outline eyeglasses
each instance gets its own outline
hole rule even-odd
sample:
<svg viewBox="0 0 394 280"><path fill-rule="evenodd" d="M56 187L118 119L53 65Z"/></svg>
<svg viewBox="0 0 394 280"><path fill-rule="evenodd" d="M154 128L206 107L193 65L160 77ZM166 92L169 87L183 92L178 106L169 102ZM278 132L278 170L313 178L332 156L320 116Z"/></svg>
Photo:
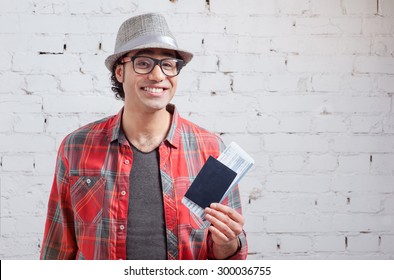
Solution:
<svg viewBox="0 0 394 280"><path fill-rule="evenodd" d="M161 70L166 76L171 77L177 76L184 65L185 65L183 60L173 58L169 58L160 60L145 56L135 56L129 57L125 56L121 61L121 65L122 64L132 61L134 71L139 74L147 74L151 73L155 66L159 65Z"/></svg>

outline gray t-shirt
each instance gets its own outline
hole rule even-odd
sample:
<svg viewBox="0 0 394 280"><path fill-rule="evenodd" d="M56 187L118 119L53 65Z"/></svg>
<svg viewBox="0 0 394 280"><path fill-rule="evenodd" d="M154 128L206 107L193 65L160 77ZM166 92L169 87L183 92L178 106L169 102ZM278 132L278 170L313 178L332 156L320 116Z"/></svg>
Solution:
<svg viewBox="0 0 394 280"><path fill-rule="evenodd" d="M133 155L133 160L129 184L129 197L128 218L126 254L127 259L141 260L148 259L167 259L166 233L163 203L163 195L162 188L159 165L159 154L157 149L149 153L145 153L140 151L131 144Z"/></svg>

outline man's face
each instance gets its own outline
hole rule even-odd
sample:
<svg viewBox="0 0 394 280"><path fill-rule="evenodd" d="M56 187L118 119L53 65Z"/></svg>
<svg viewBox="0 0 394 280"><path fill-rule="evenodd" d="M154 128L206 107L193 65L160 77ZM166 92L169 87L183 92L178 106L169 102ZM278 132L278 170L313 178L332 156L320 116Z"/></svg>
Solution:
<svg viewBox="0 0 394 280"><path fill-rule="evenodd" d="M125 106L135 111L152 113L153 112L163 110L172 99L175 93L177 85L177 76L173 77L166 76L162 71L159 65L154 66L153 70L148 74L139 74L134 71L133 62L130 61L116 68L116 76L119 82L123 82L123 87L125 94ZM130 57L135 56L144 56L156 59L176 58L176 54L175 51L160 49L145 49L143 50L135 50L126 55Z"/></svg>

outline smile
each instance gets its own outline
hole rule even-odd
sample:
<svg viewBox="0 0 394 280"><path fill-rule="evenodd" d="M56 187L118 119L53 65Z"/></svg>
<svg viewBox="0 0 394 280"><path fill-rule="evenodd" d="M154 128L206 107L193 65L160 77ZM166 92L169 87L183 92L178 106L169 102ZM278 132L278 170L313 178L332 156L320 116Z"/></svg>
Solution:
<svg viewBox="0 0 394 280"><path fill-rule="evenodd" d="M166 89L162 88L156 88L144 87L143 90L154 93L161 93Z"/></svg>

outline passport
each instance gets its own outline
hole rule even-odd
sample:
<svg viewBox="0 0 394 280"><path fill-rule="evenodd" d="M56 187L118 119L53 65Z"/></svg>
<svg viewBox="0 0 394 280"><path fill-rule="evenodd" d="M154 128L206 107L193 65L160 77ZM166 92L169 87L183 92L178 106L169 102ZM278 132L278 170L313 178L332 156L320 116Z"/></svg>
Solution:
<svg viewBox="0 0 394 280"><path fill-rule="evenodd" d="M237 173L216 159L210 156L192 183L185 195L185 197L204 209L210 206L210 204L216 202L220 202L222 198L227 191L231 184L234 180L237 175Z"/></svg>

